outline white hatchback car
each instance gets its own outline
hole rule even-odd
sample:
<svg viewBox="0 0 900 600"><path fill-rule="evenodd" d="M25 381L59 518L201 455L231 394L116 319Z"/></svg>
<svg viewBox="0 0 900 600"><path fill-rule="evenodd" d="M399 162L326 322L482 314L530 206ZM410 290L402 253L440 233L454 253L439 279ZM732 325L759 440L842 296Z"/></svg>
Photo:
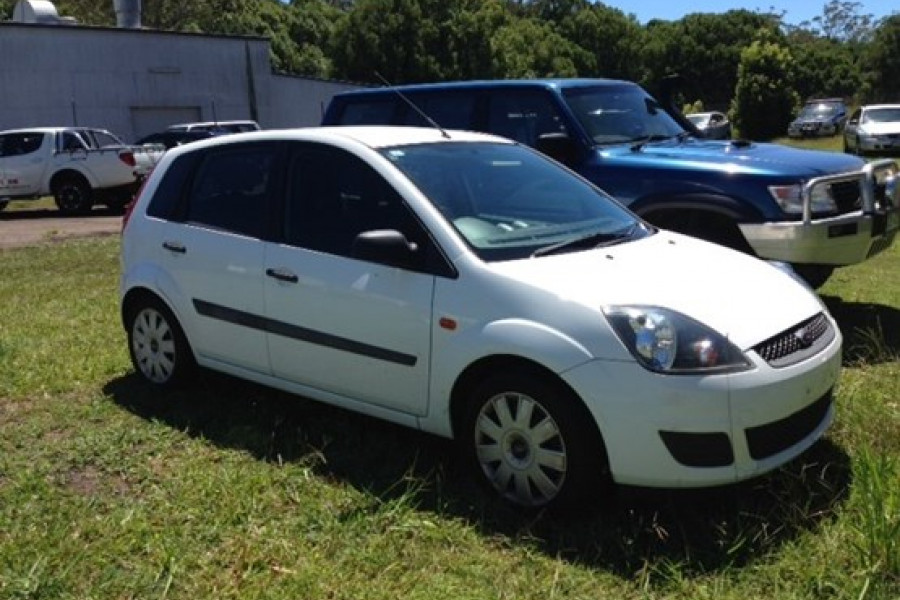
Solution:
<svg viewBox="0 0 900 600"><path fill-rule="evenodd" d="M589 183L530 148L489 135L424 128L344 127L244 133L170 149L148 180L123 228L121 311L136 372L155 386L180 383L199 365L457 440L476 474L507 500L526 507L562 506L594 500L607 482L660 486L706 486L738 481L777 468L814 444L833 419L832 391L839 377L842 338L836 324L816 296L786 272L738 252L651 227Z"/></svg>

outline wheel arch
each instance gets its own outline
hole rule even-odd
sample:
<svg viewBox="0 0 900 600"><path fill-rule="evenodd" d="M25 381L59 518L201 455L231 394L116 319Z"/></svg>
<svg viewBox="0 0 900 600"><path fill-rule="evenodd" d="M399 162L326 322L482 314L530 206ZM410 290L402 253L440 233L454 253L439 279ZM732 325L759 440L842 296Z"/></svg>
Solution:
<svg viewBox="0 0 900 600"><path fill-rule="evenodd" d="M719 194L695 194L679 196L654 196L641 199L631 205L631 210L649 222L660 227L723 245L749 254L756 255L738 227L739 223L758 223L764 220L763 216L755 207L737 198Z"/></svg>
<svg viewBox="0 0 900 600"><path fill-rule="evenodd" d="M96 187L96 182L86 173L73 168L66 168L58 170L52 175L49 181L49 190L54 193L60 182L70 178L76 179L86 184L92 193Z"/></svg>
<svg viewBox="0 0 900 600"><path fill-rule="evenodd" d="M593 429L605 450L605 445L602 434L585 402L567 382L552 370L532 359L512 354L496 354L479 358L467 366L456 379L450 392L450 417L453 439L459 439L460 427L472 394L479 384L492 373L508 371L517 371L548 380L566 389L573 397L578 399L584 414L589 417Z"/></svg>

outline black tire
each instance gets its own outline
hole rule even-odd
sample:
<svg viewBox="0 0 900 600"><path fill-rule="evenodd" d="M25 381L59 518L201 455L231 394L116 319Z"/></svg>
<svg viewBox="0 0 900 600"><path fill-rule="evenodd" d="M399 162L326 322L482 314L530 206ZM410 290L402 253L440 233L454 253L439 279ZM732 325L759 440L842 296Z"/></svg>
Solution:
<svg viewBox="0 0 900 600"><path fill-rule="evenodd" d="M90 187L82 178L74 176L66 176L54 184L53 189L54 200L60 212L64 214L71 215L85 214L90 211L93 205L92 191Z"/></svg>
<svg viewBox="0 0 900 600"><path fill-rule="evenodd" d="M797 264L790 265L798 276L799 275L812 289L818 289L826 283L834 271L835 267L827 265Z"/></svg>
<svg viewBox="0 0 900 600"><path fill-rule="evenodd" d="M8 204L8 200L0 200L0 212L1 212L6 208Z"/></svg>
<svg viewBox="0 0 900 600"><path fill-rule="evenodd" d="M112 199L107 199L104 203L108 208L112 212L118 214L123 214L127 206L131 201L130 197L120 197Z"/></svg>
<svg viewBox="0 0 900 600"><path fill-rule="evenodd" d="M196 369L196 362L189 344L179 323L167 306L157 299L147 296L137 300L129 307L126 318L129 354L136 372L150 384L163 388L174 388L186 382Z"/></svg>
<svg viewBox="0 0 900 600"><path fill-rule="evenodd" d="M489 489L516 507L528 509L582 509L591 501L597 506L612 488L605 448L593 418L580 399L560 381L536 372L517 370L491 375L475 387L468 400L459 430L458 444L475 477Z"/></svg>

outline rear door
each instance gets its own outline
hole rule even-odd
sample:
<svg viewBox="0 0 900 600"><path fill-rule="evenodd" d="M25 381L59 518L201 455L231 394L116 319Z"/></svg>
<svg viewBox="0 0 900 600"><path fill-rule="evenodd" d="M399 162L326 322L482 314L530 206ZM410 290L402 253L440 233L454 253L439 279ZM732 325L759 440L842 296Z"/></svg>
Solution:
<svg viewBox="0 0 900 600"><path fill-rule="evenodd" d="M432 297L436 279L426 257L435 255L433 244L395 190L364 161L344 150L318 144L298 144L291 152L287 170L283 243L270 245L265 256L265 297L270 332L268 340L273 374L277 377L345 397L411 414L424 415L427 409L432 317ZM405 269L353 258L353 240L360 231L395 229L420 246L421 266Z"/></svg>
<svg viewBox="0 0 900 600"><path fill-rule="evenodd" d="M41 149L46 144L50 144L51 134L39 132L17 132L0 135L0 196L28 196L40 193L41 182L48 165L49 149Z"/></svg>
<svg viewBox="0 0 900 600"><path fill-rule="evenodd" d="M171 220L160 224L153 243L167 278L160 283L183 316L192 347L198 358L259 372L268 372L268 358L264 328L263 273L263 257L270 220L271 201L277 185L277 166L280 146L273 143L247 143L214 148L199 158L193 175L184 185L183 200L173 209Z"/></svg>

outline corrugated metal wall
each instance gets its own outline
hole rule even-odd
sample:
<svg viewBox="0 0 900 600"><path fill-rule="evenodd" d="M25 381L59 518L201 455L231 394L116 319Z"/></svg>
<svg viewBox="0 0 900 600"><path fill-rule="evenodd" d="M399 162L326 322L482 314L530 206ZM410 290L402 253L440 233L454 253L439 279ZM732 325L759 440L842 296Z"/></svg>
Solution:
<svg viewBox="0 0 900 600"><path fill-rule="evenodd" d="M176 122L191 114L199 120L255 119L265 128L318 125L322 107L334 93L357 87L351 84L272 75L267 40L260 38L213 36L126 29L0 23L0 130L21 127L69 125L94 126L109 129L128 142L150 133L170 116Z"/></svg>

